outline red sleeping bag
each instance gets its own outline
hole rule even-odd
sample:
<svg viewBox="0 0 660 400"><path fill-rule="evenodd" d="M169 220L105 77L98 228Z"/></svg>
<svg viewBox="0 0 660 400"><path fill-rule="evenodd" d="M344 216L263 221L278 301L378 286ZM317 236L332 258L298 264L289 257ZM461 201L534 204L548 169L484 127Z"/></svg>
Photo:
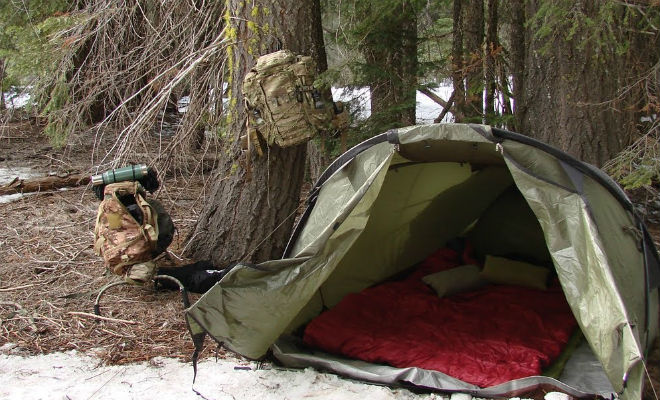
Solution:
<svg viewBox="0 0 660 400"><path fill-rule="evenodd" d="M577 324L558 284L544 291L517 286L490 285L478 290L441 298L420 280L425 275L455 266L460 262L457 253L444 248L432 256L416 271L403 281L385 283L355 294L349 294L334 308L321 314L306 326L304 342L308 345L333 353L370 362L387 364L397 367L417 367L438 371L480 387L488 387L511 380L540 374L561 352Z"/></svg>

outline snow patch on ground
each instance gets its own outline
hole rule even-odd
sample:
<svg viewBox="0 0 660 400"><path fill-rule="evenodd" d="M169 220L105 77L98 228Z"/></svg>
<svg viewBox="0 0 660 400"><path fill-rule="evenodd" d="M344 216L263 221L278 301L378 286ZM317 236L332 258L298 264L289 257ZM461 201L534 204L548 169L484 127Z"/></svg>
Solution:
<svg viewBox="0 0 660 400"><path fill-rule="evenodd" d="M5 103L7 108L14 109L23 108L28 103L30 99L29 88L18 90L14 90L7 92L3 93Z"/></svg>
<svg viewBox="0 0 660 400"><path fill-rule="evenodd" d="M455 393L451 395L438 393L416 394L408 390L364 383L342 378L336 375L319 372L311 368L301 369L280 368L267 363L260 368L259 363L231 357L219 360L207 359L199 362L196 383L192 385L193 373L192 364L169 358L157 357L146 363L112 366L103 366L98 358L79 353L74 351L35 356L21 356L16 345L8 343L0 347L0 398L11 400L76 400L80 399L93 400L155 399L160 400L222 400L229 399L272 400L295 399L330 400L357 399L382 400L480 400L468 394ZM571 397L561 393L551 392L545 395L545 400L566 400Z"/></svg>
<svg viewBox="0 0 660 400"><path fill-rule="evenodd" d="M395 389L347 380L331 374L320 373L310 368L302 370L282 369L267 365L262 369L257 369L257 363L237 359L207 360L200 362L194 388L199 394L194 393L192 386L193 370L190 364L167 358L155 358L147 363L113 366L101 366L99 359L72 351L68 352L26 357L10 354L0 354L0 399L95 399L156 399L160 400L241 399L363 399L378 400L401 399L449 399L438 394L417 395L405 389Z"/></svg>
<svg viewBox="0 0 660 400"><path fill-rule="evenodd" d="M34 177L42 175L31 168L27 167L16 167L12 168L0 168L0 186L8 184L17 178L20 179L26 179ZM8 203L23 197L30 194L17 193L19 194L13 194L0 196L0 204Z"/></svg>
<svg viewBox="0 0 660 400"><path fill-rule="evenodd" d="M41 175L33 169L29 167L11 167L9 168L0 168L0 185L5 185L17 178L21 179L25 179Z"/></svg>

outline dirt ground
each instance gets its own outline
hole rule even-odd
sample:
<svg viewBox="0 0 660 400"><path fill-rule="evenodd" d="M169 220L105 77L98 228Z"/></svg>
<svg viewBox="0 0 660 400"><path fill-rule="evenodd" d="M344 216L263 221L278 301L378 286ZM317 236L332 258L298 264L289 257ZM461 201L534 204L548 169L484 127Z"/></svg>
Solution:
<svg viewBox="0 0 660 400"><path fill-rule="evenodd" d="M0 206L0 321L0 345L14 343L26 354L39 354L72 350L96 354L106 364L122 364L149 360L158 356L189 360L193 348L183 316L183 306L178 292L155 292L152 287L119 286L111 289L102 297L101 314L114 320L100 320L93 317L93 307L99 288L119 278L105 272L102 261L93 251L93 230L99 202L87 185L65 190L37 193ZM0 127L0 168L28 167L43 174L90 173L93 168L91 157L92 140L79 139L74 147L55 150L39 132L40 128L26 121ZM162 261L161 265L184 262L176 259L185 246L185 238L195 222L203 200L205 187L201 179L180 176L176 178L160 176L162 187L155 195L170 213L178 230L169 251L175 255L172 261ZM657 343L648 363L656 388L660 388L660 350ZM660 230L655 225L651 229L656 243L660 243ZM215 354L216 346L209 344L202 355ZM656 398L647 385L648 392L645 398Z"/></svg>

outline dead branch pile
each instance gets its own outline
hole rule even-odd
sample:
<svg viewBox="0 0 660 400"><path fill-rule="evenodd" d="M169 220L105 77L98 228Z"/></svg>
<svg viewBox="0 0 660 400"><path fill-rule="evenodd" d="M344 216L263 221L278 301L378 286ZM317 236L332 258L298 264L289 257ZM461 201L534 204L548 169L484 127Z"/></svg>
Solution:
<svg viewBox="0 0 660 400"><path fill-rule="evenodd" d="M199 164L190 162L187 156L192 148L198 147L204 142L205 130L212 130L222 126L222 106L223 78L225 71L225 43L223 25L224 2L209 2L166 0L162 1L88 0L80 10L73 13L76 24L59 38L67 47L58 75L48 85L41 85L49 88L51 97L60 96L63 105L49 114L49 125L71 136L92 124L91 134L95 134L97 143L103 142L105 135L113 135L114 146L107 150L95 145L93 163L101 170L116 166L143 150L153 142L157 142L158 157L149 164L158 164L160 170L169 170L174 166L187 170L198 168ZM185 96L189 98L188 111L174 121L174 138L166 144L159 140L168 115L177 115L178 100ZM212 131L207 137L216 138L218 132Z"/></svg>

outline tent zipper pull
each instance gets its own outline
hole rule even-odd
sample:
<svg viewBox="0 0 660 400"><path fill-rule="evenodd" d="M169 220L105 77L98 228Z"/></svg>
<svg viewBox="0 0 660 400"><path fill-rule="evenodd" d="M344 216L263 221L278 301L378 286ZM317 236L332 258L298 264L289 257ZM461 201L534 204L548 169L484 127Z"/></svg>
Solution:
<svg viewBox="0 0 660 400"><path fill-rule="evenodd" d="M503 157L504 155L504 151L503 147L501 143L496 143L495 148L497 152L499 152Z"/></svg>

